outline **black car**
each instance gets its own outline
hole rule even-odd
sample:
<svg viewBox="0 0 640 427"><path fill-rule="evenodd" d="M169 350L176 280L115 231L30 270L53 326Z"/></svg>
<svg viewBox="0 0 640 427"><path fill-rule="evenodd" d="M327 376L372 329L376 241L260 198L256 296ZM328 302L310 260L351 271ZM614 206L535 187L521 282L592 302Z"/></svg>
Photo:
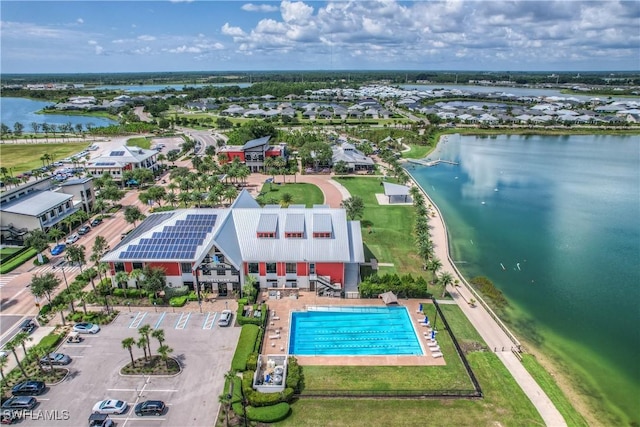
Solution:
<svg viewBox="0 0 640 427"><path fill-rule="evenodd" d="M102 219L100 218L96 218L91 221L91 226L94 227L98 225L102 222Z"/></svg>
<svg viewBox="0 0 640 427"><path fill-rule="evenodd" d="M5 401L1 406L2 410L31 410L36 406L38 402L36 398L31 396L14 396Z"/></svg>
<svg viewBox="0 0 640 427"><path fill-rule="evenodd" d="M25 319L20 325L21 332L25 332L30 333L35 329L37 325L36 324L32 318L27 318L29 319Z"/></svg>
<svg viewBox="0 0 640 427"><path fill-rule="evenodd" d="M24 381L16 385L12 389L12 395L17 396L30 396L39 395L44 392L46 387L45 383L41 381L30 380L28 381Z"/></svg>
<svg viewBox="0 0 640 427"><path fill-rule="evenodd" d="M151 415L155 415L159 416L163 414L166 406L164 402L157 400L149 400L136 404L134 411L137 416Z"/></svg>
<svg viewBox="0 0 640 427"><path fill-rule="evenodd" d="M91 227L87 225L86 225L77 230L79 235L84 235L88 233L91 229Z"/></svg>

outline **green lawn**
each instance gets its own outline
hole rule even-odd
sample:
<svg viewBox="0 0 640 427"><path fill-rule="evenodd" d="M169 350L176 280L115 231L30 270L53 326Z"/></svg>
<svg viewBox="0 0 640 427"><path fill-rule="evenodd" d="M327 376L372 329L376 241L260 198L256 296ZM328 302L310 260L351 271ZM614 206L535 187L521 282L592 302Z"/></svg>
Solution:
<svg viewBox="0 0 640 427"><path fill-rule="evenodd" d="M320 188L313 184L303 183L287 183L285 184L264 184L261 190L261 195L257 197L257 201L261 204L279 204L283 194L287 193L292 196L292 200L291 204L303 204L307 207L311 207L315 204L324 204L324 196Z"/></svg>
<svg viewBox="0 0 640 427"><path fill-rule="evenodd" d="M413 234L413 228L415 220L415 211L413 206L399 206L379 205L376 198L375 193L384 193L379 178L371 177L342 177L335 179L346 187L351 194L362 197L365 207L361 220L363 241L365 246L365 260L368 261L372 257L376 258L379 263L394 263L393 267L381 267L380 273L417 274L423 274L420 261L417 255Z"/></svg>
<svg viewBox="0 0 640 427"><path fill-rule="evenodd" d="M129 146L134 146L146 149L149 149L151 144L151 138L141 137L135 137L127 140L126 145Z"/></svg>
<svg viewBox="0 0 640 427"><path fill-rule="evenodd" d="M467 354L467 358L482 388L484 395L483 399L449 399L445 400L431 399L412 400L374 399L315 399L302 397L292 405L292 415L276 426L355 426L504 426L544 425L539 414L496 355L488 351L472 351ZM396 389L400 386L413 389L426 385L430 388L443 388L447 386L469 388L466 372L460 372L461 363L452 351L452 344L443 330L438 336L438 340L444 347L446 367L367 367L356 369L352 367L303 367L305 387L316 386L320 382L335 387L340 384L347 386L372 385L380 390L387 387L392 380ZM474 342L485 347L484 343L458 306L440 305L459 342L464 343ZM425 308L433 323L433 306L426 304ZM438 329L442 330L443 326L438 320Z"/></svg>
<svg viewBox="0 0 640 427"><path fill-rule="evenodd" d="M8 247L0 249L0 262L1 262L9 256L21 250L21 248L17 247Z"/></svg>
<svg viewBox="0 0 640 427"><path fill-rule="evenodd" d="M48 143L26 144L4 144L0 145L0 167L13 168L13 175L23 172L28 171L44 166L40 158L43 154L47 153L51 155L54 162L79 152L87 147L87 142L80 142L78 143Z"/></svg>
<svg viewBox="0 0 640 427"><path fill-rule="evenodd" d="M410 144L410 150L406 152L402 152L402 158L422 159L428 155L434 148L433 146L429 145L420 145Z"/></svg>

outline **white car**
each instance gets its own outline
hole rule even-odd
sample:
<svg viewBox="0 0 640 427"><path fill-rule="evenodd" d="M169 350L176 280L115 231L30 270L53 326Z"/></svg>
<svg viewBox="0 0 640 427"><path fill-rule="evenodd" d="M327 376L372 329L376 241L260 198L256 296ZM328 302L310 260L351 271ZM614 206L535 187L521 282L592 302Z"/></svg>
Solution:
<svg viewBox="0 0 640 427"><path fill-rule="evenodd" d="M66 244L72 244L78 241L80 237L78 236L80 235L73 233L75 234L70 235L66 240Z"/></svg>
<svg viewBox="0 0 640 427"><path fill-rule="evenodd" d="M218 325L221 326L227 326L231 323L232 317L232 311L230 310L223 310L220 318L218 321Z"/></svg>
<svg viewBox="0 0 640 427"><path fill-rule="evenodd" d="M93 413L102 414L121 414L125 412L128 408L128 404L124 401L113 399L109 399L100 401L95 404L92 411Z"/></svg>
<svg viewBox="0 0 640 427"><path fill-rule="evenodd" d="M95 334L100 331L100 329L99 325L91 323L83 322L74 325L73 330L74 332L81 333Z"/></svg>

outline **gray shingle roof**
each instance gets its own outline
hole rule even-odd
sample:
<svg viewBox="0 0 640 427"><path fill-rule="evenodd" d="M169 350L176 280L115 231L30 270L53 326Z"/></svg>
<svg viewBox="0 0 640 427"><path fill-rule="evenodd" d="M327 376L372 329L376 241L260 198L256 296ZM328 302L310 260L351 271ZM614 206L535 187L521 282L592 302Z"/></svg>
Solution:
<svg viewBox="0 0 640 427"><path fill-rule="evenodd" d="M52 191L44 191L36 190L13 201L3 204L0 208L2 212L12 213L33 216L38 216L60 205L73 198L71 194L60 193Z"/></svg>

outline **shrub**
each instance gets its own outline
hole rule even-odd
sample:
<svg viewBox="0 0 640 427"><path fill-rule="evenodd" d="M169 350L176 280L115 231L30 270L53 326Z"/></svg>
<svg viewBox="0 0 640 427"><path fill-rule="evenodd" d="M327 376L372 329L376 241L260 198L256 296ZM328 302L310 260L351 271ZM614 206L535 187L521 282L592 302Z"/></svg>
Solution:
<svg viewBox="0 0 640 427"><path fill-rule="evenodd" d="M188 295L188 300L191 301L198 301L198 297L196 292L195 291L191 291Z"/></svg>
<svg viewBox="0 0 640 427"><path fill-rule="evenodd" d="M249 355L253 352L259 331L259 327L255 325L243 325L234 356L232 360L231 369L237 371L245 371L247 368L247 362Z"/></svg>
<svg viewBox="0 0 640 427"><path fill-rule="evenodd" d="M36 249L30 248L19 255L11 259L10 261L2 263L0 267L0 274L5 274L15 269L33 257L37 254Z"/></svg>
<svg viewBox="0 0 640 427"><path fill-rule="evenodd" d="M256 370L257 368L258 356L258 352L254 352L249 355L249 356L247 360L247 369L252 370Z"/></svg>
<svg viewBox="0 0 640 427"><path fill-rule="evenodd" d="M166 297L170 299L174 297L178 297L186 295L190 292L187 286L182 286L180 287L166 287L164 288L165 294Z"/></svg>
<svg viewBox="0 0 640 427"><path fill-rule="evenodd" d="M39 312L39 316L46 316L51 310L51 306L50 304L46 304L42 306Z"/></svg>
<svg viewBox="0 0 640 427"><path fill-rule="evenodd" d="M128 298L139 298L143 297L145 291L136 289L125 289L125 296Z"/></svg>
<svg viewBox="0 0 640 427"><path fill-rule="evenodd" d="M125 297L125 290L120 288L117 288L113 290L113 295L117 297Z"/></svg>
<svg viewBox="0 0 640 427"><path fill-rule="evenodd" d="M50 261L48 257L44 255L42 255L42 258L43 260L41 264L37 257L36 259L35 257L34 261L34 265L38 266L46 264Z"/></svg>
<svg viewBox="0 0 640 427"><path fill-rule="evenodd" d="M188 296L184 295L185 296L179 296L171 298L169 302L169 305L173 307L182 307L186 304Z"/></svg>
<svg viewBox="0 0 640 427"><path fill-rule="evenodd" d="M53 334L53 333L46 336L41 339L38 345L38 347L45 349L47 351L53 351L62 338L62 334Z"/></svg>
<svg viewBox="0 0 640 427"><path fill-rule="evenodd" d="M253 421L267 423L273 423L285 419L290 413L291 409L289 404L285 402L282 402L275 405L262 407L256 407L248 406L246 409L247 418Z"/></svg>
<svg viewBox="0 0 640 427"><path fill-rule="evenodd" d="M286 385L292 389L295 393L300 393L303 387L303 372L302 368L298 363L296 357L288 357L287 370Z"/></svg>

